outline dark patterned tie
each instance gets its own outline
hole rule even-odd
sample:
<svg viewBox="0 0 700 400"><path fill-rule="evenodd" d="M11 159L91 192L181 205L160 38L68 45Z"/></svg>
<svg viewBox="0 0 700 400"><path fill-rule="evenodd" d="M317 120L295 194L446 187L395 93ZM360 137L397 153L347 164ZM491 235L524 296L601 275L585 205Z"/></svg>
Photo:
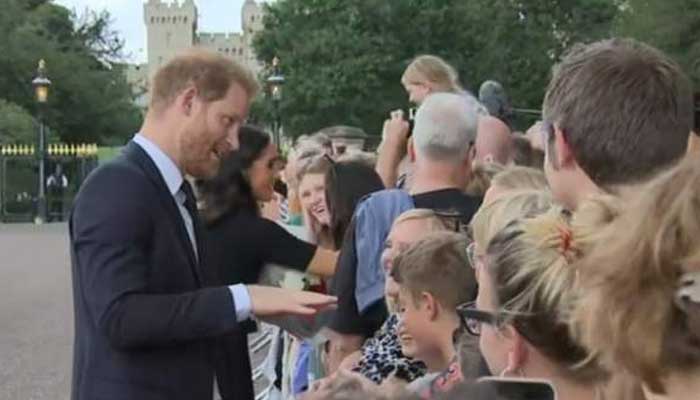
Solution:
<svg viewBox="0 0 700 400"><path fill-rule="evenodd" d="M181 186L181 189L185 195L185 200L184 205L190 214L194 225L196 225L197 216L198 216L195 196L190 183L186 180L184 180Z"/></svg>

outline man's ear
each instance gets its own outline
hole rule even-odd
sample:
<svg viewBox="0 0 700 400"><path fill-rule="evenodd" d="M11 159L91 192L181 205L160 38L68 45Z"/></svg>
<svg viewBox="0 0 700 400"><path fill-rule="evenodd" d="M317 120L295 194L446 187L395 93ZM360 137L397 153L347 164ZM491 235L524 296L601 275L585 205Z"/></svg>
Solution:
<svg viewBox="0 0 700 400"><path fill-rule="evenodd" d="M556 158L552 161L555 161L555 166L564 167L568 167L576 163L576 160L568 141L565 136L563 131L559 127L555 125L554 128L554 141L553 145L554 149L554 154L549 155Z"/></svg>
<svg viewBox="0 0 700 400"><path fill-rule="evenodd" d="M198 91L194 85L189 85L185 90L178 95L176 102L178 107L184 115L188 116L192 115L194 109L198 98Z"/></svg>

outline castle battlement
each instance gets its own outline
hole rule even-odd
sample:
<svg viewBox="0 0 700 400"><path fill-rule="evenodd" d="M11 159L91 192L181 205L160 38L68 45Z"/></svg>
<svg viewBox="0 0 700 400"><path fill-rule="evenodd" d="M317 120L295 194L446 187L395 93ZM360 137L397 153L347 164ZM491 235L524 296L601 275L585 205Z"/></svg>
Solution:
<svg viewBox="0 0 700 400"><path fill-rule="evenodd" d="M147 26L152 25L181 24L196 24L197 14L197 10L195 4L190 0L181 3L177 1L172 3L165 3L160 0L151 0L144 5L144 21Z"/></svg>
<svg viewBox="0 0 700 400"><path fill-rule="evenodd" d="M242 7L240 16L242 24L242 32L198 32L198 12L195 0L175 0L169 3L162 0L148 0L144 5L144 20L147 30L147 53L148 61L145 66L126 70L127 78L134 86L143 81L143 75L147 76L149 81L158 69L179 53L191 47L201 47L218 53L226 57L236 60L250 69L255 73L259 72L262 67L255 57L251 44L253 35L262 28L263 10L255 0L246 0ZM237 16L231 15L232 20Z"/></svg>
<svg viewBox="0 0 700 400"><path fill-rule="evenodd" d="M149 0L145 5L149 10L154 11L170 12L185 11L196 7L193 0L176 0L170 3L167 3L162 0Z"/></svg>

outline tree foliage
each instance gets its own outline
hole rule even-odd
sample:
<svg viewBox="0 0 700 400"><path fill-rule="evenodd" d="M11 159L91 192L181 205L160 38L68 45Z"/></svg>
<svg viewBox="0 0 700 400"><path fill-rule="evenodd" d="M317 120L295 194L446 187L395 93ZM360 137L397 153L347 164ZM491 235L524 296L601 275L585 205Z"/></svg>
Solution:
<svg viewBox="0 0 700 400"><path fill-rule="evenodd" d="M39 59L46 59L48 76L53 83L45 110L46 122L64 142L84 141L106 143L121 142L138 128L139 111L132 103L132 93L121 70L112 66L112 61L120 59L122 43L110 26L109 14L86 11L80 18L64 8L46 0L0 0L0 64L0 92L5 99L27 110L32 115L38 113L31 82L35 75Z"/></svg>
<svg viewBox="0 0 700 400"><path fill-rule="evenodd" d="M35 139L36 130L35 126L34 119L26 110L16 104L8 102L0 98L0 144L21 144L32 143Z"/></svg>
<svg viewBox="0 0 700 400"><path fill-rule="evenodd" d="M700 0L676 0L670 2L666 0L626 0L622 9L616 31L619 35L633 37L646 42L662 50L677 60L692 79L696 88L700 81L700 43L698 39L700 35Z"/></svg>
<svg viewBox="0 0 700 400"><path fill-rule="evenodd" d="M598 39L609 35L618 8L609 0L352 0L280 0L268 4L264 30L256 36L255 46L260 59L269 61L275 56L280 57L287 81L281 106L283 121L287 131L295 135L311 132L328 125L347 124L363 127L368 133L377 134L389 110L409 106L400 79L402 72L415 55L429 53L441 56L457 68L463 83L468 89L477 90L483 80L496 79L505 84L515 103L521 107L539 108L552 64L567 46L574 41Z"/></svg>

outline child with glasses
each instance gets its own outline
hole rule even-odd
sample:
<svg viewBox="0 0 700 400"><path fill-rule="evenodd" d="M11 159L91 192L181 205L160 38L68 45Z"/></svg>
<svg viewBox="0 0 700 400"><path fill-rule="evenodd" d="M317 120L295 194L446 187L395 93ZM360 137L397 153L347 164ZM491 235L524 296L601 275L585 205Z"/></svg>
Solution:
<svg viewBox="0 0 700 400"><path fill-rule="evenodd" d="M427 365L428 374L425 379L414 381L408 388L426 398L432 397L434 391L446 389L449 384L445 379L437 379L441 373L449 379L450 375L458 381L462 379L458 369L454 339L460 324L456 308L459 304L473 300L476 294L476 281L473 269L469 267L466 253L467 239L462 235L450 232L437 232L426 237L412 246L394 260L392 276L399 286L399 337L402 350L405 355L422 361Z"/></svg>

